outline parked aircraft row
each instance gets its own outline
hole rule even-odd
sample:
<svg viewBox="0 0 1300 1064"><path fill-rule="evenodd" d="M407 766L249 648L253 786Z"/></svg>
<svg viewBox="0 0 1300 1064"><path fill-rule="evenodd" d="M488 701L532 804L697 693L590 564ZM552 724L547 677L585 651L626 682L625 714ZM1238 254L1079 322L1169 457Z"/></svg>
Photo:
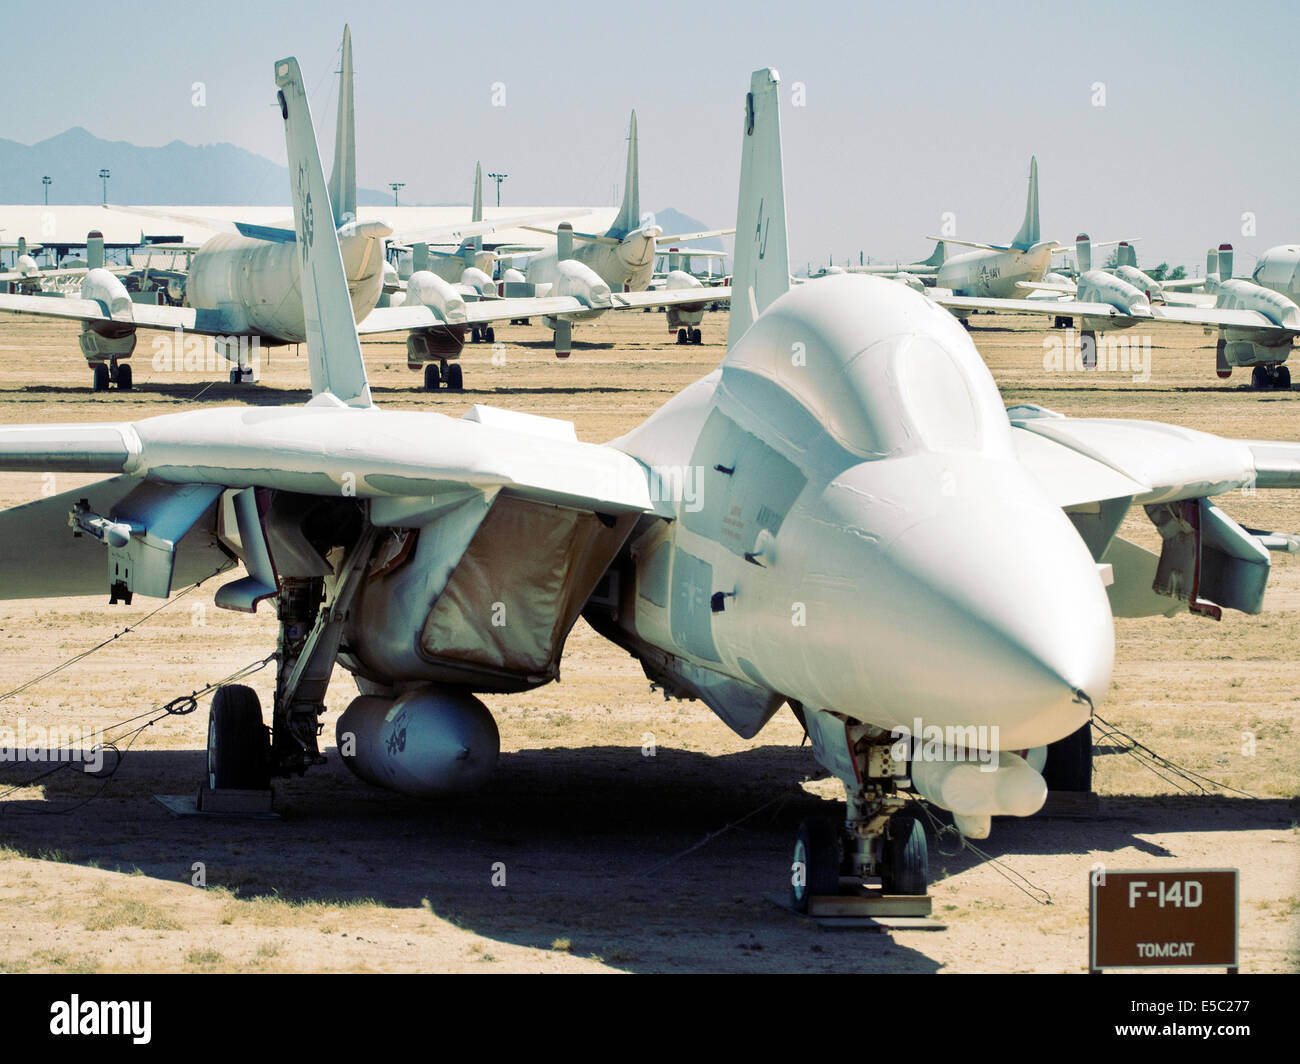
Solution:
<svg viewBox="0 0 1300 1064"><path fill-rule="evenodd" d="M670 696L700 699L741 736L752 738L786 705L806 728L816 760L845 783L845 822L808 821L798 830L791 879L794 905L838 891L841 874L881 883L888 893L925 893L929 860L912 793L948 810L965 836L984 837L994 815L1032 815L1052 783L1087 790L1091 772L1090 718L1109 688L1115 649L1112 617L1262 610L1271 548L1289 538L1249 533L1210 500L1240 488L1300 488L1300 443L1240 442L1154 422L1068 418L1032 405L1007 409L967 332L931 298L883 278L847 275L791 287L776 71L756 70L744 98L733 305L723 363L626 435L603 446L578 442L569 423L476 405L462 417L375 408L367 379L342 226L323 172L299 64L290 57L273 65L290 164L301 307L314 396L304 408L206 408L124 423L0 426L0 470L99 473L111 479L0 513L0 594L11 598L110 592L113 601L166 596L241 561L245 572L217 590L217 606L251 613L263 599L276 604L280 649L269 733L254 690L222 687L211 703L208 788L256 788L324 761L317 739L334 664L352 672L359 691L336 723L340 756L362 779L412 795L438 795L479 786L490 774L500 746L495 722L477 694L518 692L555 680L567 635L579 616L629 653ZM1162 537L1159 556L1118 535L1132 508L1143 507ZM672 492L670 470L702 470L698 493ZM953 733L981 738L958 751Z"/></svg>
<svg viewBox="0 0 1300 1064"><path fill-rule="evenodd" d="M538 316L556 332L556 354L565 358L570 351L572 322L591 320L610 310L651 307L679 308L686 313L703 311L703 285L693 276L677 272L659 292L646 291L661 229L639 214L637 139L633 114L624 203L612 227L604 234L575 234L568 223L556 230L556 251L536 253L529 262L524 294L498 296L496 286L474 260L480 245L468 242L507 226L553 219L553 214L482 222L480 190L476 220L446 230L396 235L399 242L461 241L460 254L445 256L455 280L446 279L447 268L434 268L434 260L406 279L400 300L385 295L386 243L395 233L384 221L358 221L356 209L356 148L351 35L345 28L329 216L311 212L312 224L332 224L339 238L355 321L361 335L406 331L408 366L422 372L425 389L463 387L463 373L457 359L469 328L479 334L497 322ZM0 295L0 311L67 318L81 321L80 349L91 366L95 390L131 389L133 378L128 361L136 346L138 329L177 330L224 340L220 351L236 361L230 372L232 382L253 380L248 345L229 342L252 337L264 344L300 344L308 335L299 298L302 252L290 227L201 221L225 230L193 250L183 280L183 307L135 302L123 282L103 266L101 241L98 267L87 272L78 298L52 298L27 294ZM712 289L707 302L726 301L729 291Z"/></svg>

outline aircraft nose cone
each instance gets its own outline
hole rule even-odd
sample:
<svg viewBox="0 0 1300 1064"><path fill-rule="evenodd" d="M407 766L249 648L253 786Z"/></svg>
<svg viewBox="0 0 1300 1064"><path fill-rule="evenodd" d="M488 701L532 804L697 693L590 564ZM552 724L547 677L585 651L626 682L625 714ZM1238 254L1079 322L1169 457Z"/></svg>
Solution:
<svg viewBox="0 0 1300 1064"><path fill-rule="evenodd" d="M929 518L909 528L887 548L887 563L895 573L895 597L908 603L885 636L887 659L900 664L894 704L912 704L927 723L946 725L985 724L998 729L997 746L1006 751L1038 746L1064 737L1082 725L1108 689L1114 662L1113 622L1104 586L1088 550L1059 509L1002 503L981 512L967 505Z"/></svg>

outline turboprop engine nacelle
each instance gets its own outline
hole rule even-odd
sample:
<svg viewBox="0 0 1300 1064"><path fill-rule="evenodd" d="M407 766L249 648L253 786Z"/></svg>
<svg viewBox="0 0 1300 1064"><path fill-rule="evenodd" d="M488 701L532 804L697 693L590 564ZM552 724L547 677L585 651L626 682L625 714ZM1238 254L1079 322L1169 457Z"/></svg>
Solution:
<svg viewBox="0 0 1300 1064"><path fill-rule="evenodd" d="M459 354L464 344L466 312L464 297L454 285L430 271L424 270L409 275L403 305L426 305L448 324L441 326L411 330L407 336L408 366L415 368L424 363Z"/></svg>
<svg viewBox="0 0 1300 1064"><path fill-rule="evenodd" d="M83 354L89 362L128 358L136 347L136 327L133 321L133 303L122 281L114 274L102 268L88 270L81 284L81 298L98 302L113 320L83 322L79 343Z"/></svg>
<svg viewBox="0 0 1300 1064"><path fill-rule="evenodd" d="M1255 311L1282 328L1300 331L1300 306L1286 296L1243 279L1220 280L1214 287L1217 308ZM1245 366L1277 363L1285 359L1292 345L1290 337L1270 344L1260 343L1260 333L1249 328L1220 328L1220 337L1223 342L1223 358L1227 366Z"/></svg>
<svg viewBox="0 0 1300 1064"><path fill-rule="evenodd" d="M553 282L549 294L557 297L566 296L575 297L593 309L584 313L562 316L567 320L587 320L597 317L611 306L611 293L609 285L587 265L576 260L566 259L557 263L558 278Z"/></svg>
<svg viewBox="0 0 1300 1064"><path fill-rule="evenodd" d="M1159 283L1138 268L1130 265L1121 265L1114 268L1114 276L1126 282L1138 290L1146 294L1148 302L1153 298L1160 298L1163 291Z"/></svg>
<svg viewBox="0 0 1300 1064"><path fill-rule="evenodd" d="M410 276L407 283L405 306L420 305L429 307L450 324L463 324L467 318L464 298L455 286L430 271L417 271Z"/></svg>
<svg viewBox="0 0 1300 1064"><path fill-rule="evenodd" d="M491 297L497 294L496 285L489 274L478 268L471 266L462 271L461 283L476 291L480 297Z"/></svg>
<svg viewBox="0 0 1300 1064"><path fill-rule="evenodd" d="M666 316L669 329L700 325L703 319L704 301L697 305L691 304L673 306L666 308ZM672 270L665 276L665 289L671 291L681 291L695 289L700 289L703 297L703 284L691 274L680 270Z"/></svg>
<svg viewBox="0 0 1300 1064"><path fill-rule="evenodd" d="M336 740L343 761L356 776L378 786L416 797L433 797L471 791L482 785L493 771L499 752L499 734L494 719L482 702L467 692L449 689L421 688L394 699L364 695L354 699L337 721Z"/></svg>
<svg viewBox="0 0 1300 1064"><path fill-rule="evenodd" d="M1093 302L1109 304L1129 317L1152 317L1150 302L1145 292L1118 276L1098 270L1090 270L1081 275L1078 282L1076 299L1082 302Z"/></svg>

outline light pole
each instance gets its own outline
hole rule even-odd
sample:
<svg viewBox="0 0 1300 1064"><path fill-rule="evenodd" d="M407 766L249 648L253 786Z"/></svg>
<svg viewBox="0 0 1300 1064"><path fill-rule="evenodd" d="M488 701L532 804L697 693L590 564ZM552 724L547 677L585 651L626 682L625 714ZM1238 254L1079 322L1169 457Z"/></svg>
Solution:
<svg viewBox="0 0 1300 1064"><path fill-rule="evenodd" d="M42 181L44 194L44 201L45 205L48 205L49 199L49 187L53 180L47 175L42 177Z"/></svg>
<svg viewBox="0 0 1300 1064"><path fill-rule="evenodd" d="M103 168L99 170L98 175L102 182L102 203L106 205L107 201L107 182L111 175L110 169Z"/></svg>
<svg viewBox="0 0 1300 1064"><path fill-rule="evenodd" d="M509 175L505 173L489 173L489 178L495 180L497 187L496 205L500 208L500 192L501 184Z"/></svg>
<svg viewBox="0 0 1300 1064"><path fill-rule="evenodd" d="M399 182L391 182L388 186L394 195L394 203L395 207L398 206L398 196L399 190L405 187L405 183Z"/></svg>

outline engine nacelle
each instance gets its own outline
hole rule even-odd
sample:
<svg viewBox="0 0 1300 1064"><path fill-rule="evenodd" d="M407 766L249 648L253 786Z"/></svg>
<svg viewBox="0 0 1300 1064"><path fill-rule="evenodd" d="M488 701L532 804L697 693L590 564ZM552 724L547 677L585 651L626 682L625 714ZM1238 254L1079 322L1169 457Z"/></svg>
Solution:
<svg viewBox="0 0 1300 1064"><path fill-rule="evenodd" d="M98 302L113 320L83 322L79 343L82 353L90 363L129 358L136 346L136 327L133 320L133 302L124 284L116 275L102 268L88 270L81 284L81 298Z"/></svg>
<svg viewBox="0 0 1300 1064"><path fill-rule="evenodd" d="M1119 265L1114 270L1114 276L1126 282L1146 295L1149 303L1151 298L1159 298L1162 293L1161 285L1148 275L1136 267L1128 265Z"/></svg>
<svg viewBox="0 0 1300 1064"><path fill-rule="evenodd" d="M463 324L467 318L464 298L454 285L430 271L417 271L411 275L407 282L405 306L423 305L434 311L448 324Z"/></svg>
<svg viewBox="0 0 1300 1064"><path fill-rule="evenodd" d="M342 760L357 777L381 787L416 797L433 797L473 791L490 777L499 755L499 733L492 715L473 694L455 689L422 688L393 699L364 695L354 699L337 721L336 739Z"/></svg>
<svg viewBox="0 0 1300 1064"><path fill-rule="evenodd" d="M1280 327L1300 331L1300 306L1285 295L1242 279L1230 279L1219 282L1216 291L1216 306L1220 309L1240 309L1258 312Z"/></svg>
<svg viewBox="0 0 1300 1064"><path fill-rule="evenodd" d="M1098 270L1091 270L1082 274L1078 281L1076 300L1083 302L1105 303L1114 307L1123 314L1130 317L1152 317L1149 299L1145 292L1118 276Z"/></svg>
<svg viewBox="0 0 1300 1064"><path fill-rule="evenodd" d="M494 297L497 293L496 285L489 274L478 268L472 266L465 269L461 275L461 283L477 292L482 297Z"/></svg>
<svg viewBox="0 0 1300 1064"><path fill-rule="evenodd" d="M573 321L591 320L598 317L612 305L610 286L585 263L566 258L556 264L557 278L551 285L549 295L559 297L574 297L593 309L589 311L559 316L564 320Z"/></svg>

